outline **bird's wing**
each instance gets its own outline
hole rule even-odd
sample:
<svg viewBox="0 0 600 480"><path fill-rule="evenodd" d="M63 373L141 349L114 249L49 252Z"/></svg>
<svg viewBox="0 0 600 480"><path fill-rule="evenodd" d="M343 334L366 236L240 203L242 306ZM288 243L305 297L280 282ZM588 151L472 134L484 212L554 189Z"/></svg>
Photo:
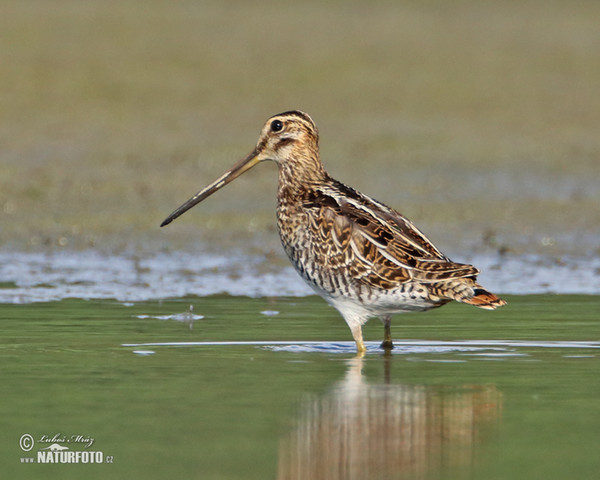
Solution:
<svg viewBox="0 0 600 480"><path fill-rule="evenodd" d="M415 280L426 283L456 278L475 277L479 271L471 265L455 263L442 254L423 233L418 230L407 218L386 206L334 180L332 183L311 189L310 193L303 205L305 209L313 210L315 214L310 216L313 220L310 229L314 235L318 235L317 242L321 245L328 245L328 250L321 253L331 268L343 268L354 280L379 288L389 289L400 284Z"/></svg>

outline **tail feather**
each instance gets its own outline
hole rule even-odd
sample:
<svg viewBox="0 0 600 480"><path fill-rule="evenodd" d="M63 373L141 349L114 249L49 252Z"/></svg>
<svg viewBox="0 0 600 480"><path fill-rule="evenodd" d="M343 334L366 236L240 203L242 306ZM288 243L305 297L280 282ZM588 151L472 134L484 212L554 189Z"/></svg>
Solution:
<svg viewBox="0 0 600 480"><path fill-rule="evenodd" d="M494 310L499 307L506 305L506 301L500 298L494 294L486 290L472 279L457 279L452 281L442 282L429 286L430 292L442 299L454 300L463 303L472 305L483 309Z"/></svg>
<svg viewBox="0 0 600 480"><path fill-rule="evenodd" d="M483 309L490 310L494 310L499 307L506 305L507 302L494 294L480 287L474 289L474 294L471 298L459 300L463 303L469 304Z"/></svg>

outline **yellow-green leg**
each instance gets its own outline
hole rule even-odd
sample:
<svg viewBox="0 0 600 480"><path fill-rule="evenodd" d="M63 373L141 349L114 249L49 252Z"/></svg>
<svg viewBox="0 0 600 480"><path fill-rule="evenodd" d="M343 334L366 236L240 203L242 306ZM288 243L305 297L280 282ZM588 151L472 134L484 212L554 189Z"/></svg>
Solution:
<svg viewBox="0 0 600 480"><path fill-rule="evenodd" d="M366 348L362 340L356 342L357 352L357 356L360 357L364 356L364 355L366 352Z"/></svg>
<svg viewBox="0 0 600 480"><path fill-rule="evenodd" d="M357 355L361 357L365 355L366 349L363 339L362 332L362 327L360 323L355 323L350 326L352 334L356 344L357 351Z"/></svg>
<svg viewBox="0 0 600 480"><path fill-rule="evenodd" d="M384 325L384 339L380 347L386 350L390 350L394 348L393 343L391 332L391 315L387 315L381 318Z"/></svg>
<svg viewBox="0 0 600 480"><path fill-rule="evenodd" d="M350 329L357 348L357 355L360 357L364 356L366 349L363 339L362 330L362 326L366 321L369 318L361 312L357 312L350 308L347 309L334 305L342 315Z"/></svg>

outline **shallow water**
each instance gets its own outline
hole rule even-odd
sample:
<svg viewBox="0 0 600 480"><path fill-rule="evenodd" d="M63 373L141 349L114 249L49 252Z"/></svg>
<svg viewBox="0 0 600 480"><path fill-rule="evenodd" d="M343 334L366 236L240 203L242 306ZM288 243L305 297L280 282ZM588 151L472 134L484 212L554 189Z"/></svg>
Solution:
<svg viewBox="0 0 600 480"><path fill-rule="evenodd" d="M355 358L349 331L337 313L317 297L254 298L225 296L191 297L177 300L122 303L106 300L69 300L21 305L5 304L0 309L3 334L0 346L3 392L0 408L2 464L8 478L132 478L198 478L207 479L424 478L594 478L600 465L597 454L600 409L597 399L600 393L600 298L596 296L508 296L509 306L495 312L486 312L460 305L449 305L436 311L394 317L393 334L398 344L390 356L378 349L383 328L374 320L364 328L369 350L363 359ZM20 461L51 445L50 438L67 439L74 435L94 439L88 450L100 451L114 463L99 465L61 465L25 464ZM21 450L18 440L27 433L36 441L30 454ZM81 442L61 443L73 451L87 450Z"/></svg>
<svg viewBox="0 0 600 480"><path fill-rule="evenodd" d="M211 295L216 294L245 295L256 297L289 295L294 296L312 295L313 291L304 283L285 259L271 258L264 254L226 253L219 254L195 253L158 253L146 255L107 255L91 251L63 251L43 253L0 252L0 303L19 303L44 302L69 298L100 299L115 299L125 302L182 297L188 295ZM600 294L600 257L554 257L538 255L510 255L484 254L467 256L458 254L456 258L475 265L482 270L478 280L493 292L521 294L542 293L573 293Z"/></svg>

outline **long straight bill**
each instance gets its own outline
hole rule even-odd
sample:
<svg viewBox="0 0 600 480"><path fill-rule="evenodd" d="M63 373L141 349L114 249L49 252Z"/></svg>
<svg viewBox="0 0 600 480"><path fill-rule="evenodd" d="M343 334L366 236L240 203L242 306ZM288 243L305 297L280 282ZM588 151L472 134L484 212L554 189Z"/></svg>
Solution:
<svg viewBox="0 0 600 480"><path fill-rule="evenodd" d="M220 177L200 191L170 214L160 225L162 227L166 226L178 217L220 189L251 168L259 162L257 148L251 153L237 163Z"/></svg>

